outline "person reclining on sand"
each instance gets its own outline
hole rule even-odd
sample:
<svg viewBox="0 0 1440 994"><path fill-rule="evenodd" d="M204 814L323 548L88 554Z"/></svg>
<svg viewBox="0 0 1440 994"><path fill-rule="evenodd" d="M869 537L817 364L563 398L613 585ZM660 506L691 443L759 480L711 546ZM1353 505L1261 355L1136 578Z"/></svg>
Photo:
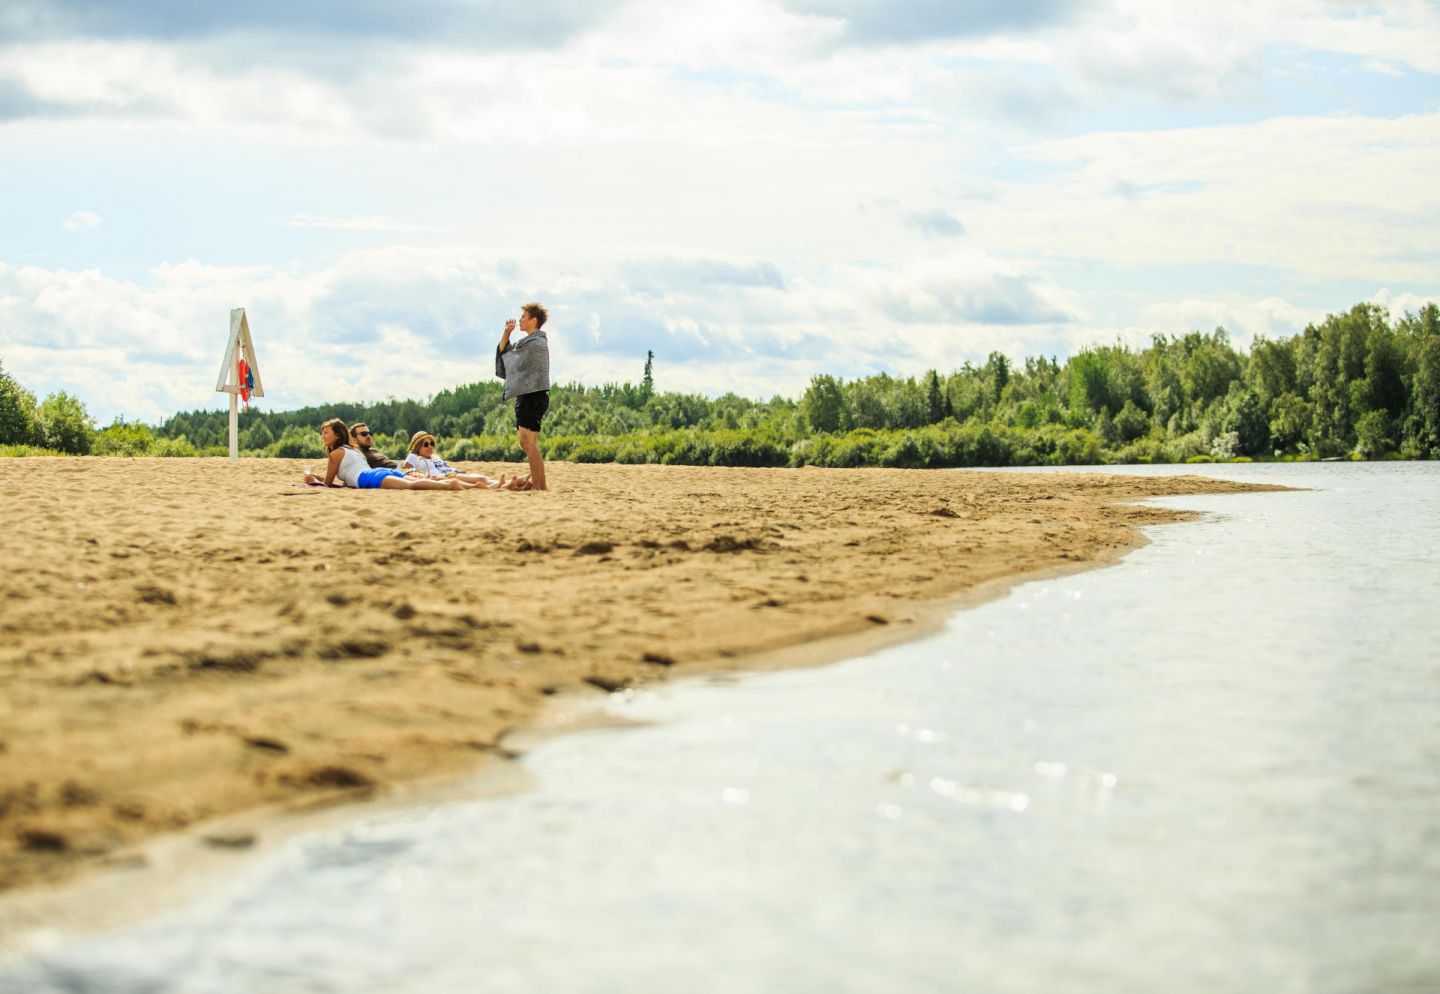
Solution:
<svg viewBox="0 0 1440 994"><path fill-rule="evenodd" d="M434 479L455 479L493 489L509 489L516 490L531 489L528 476L502 474L497 481L479 473L467 474L461 473L436 454L436 438L431 434L422 430L412 435L405 465L411 467L424 477Z"/></svg>
<svg viewBox="0 0 1440 994"><path fill-rule="evenodd" d="M401 468L401 464L391 458L380 450L372 447L372 441L373 435L368 425L363 422L358 422L350 426L351 444L359 450L365 457L370 468L379 468L396 469Z"/></svg>
<svg viewBox="0 0 1440 994"><path fill-rule="evenodd" d="M331 418L321 425L321 440L328 453L327 467L323 481L315 473L307 472L304 477L307 484L322 484L328 487L340 485L362 489L453 490L471 490L483 488L456 479L436 480L417 477L408 479L399 469L371 468L360 450L351 445L349 430L340 418ZM342 484L334 483L338 477Z"/></svg>

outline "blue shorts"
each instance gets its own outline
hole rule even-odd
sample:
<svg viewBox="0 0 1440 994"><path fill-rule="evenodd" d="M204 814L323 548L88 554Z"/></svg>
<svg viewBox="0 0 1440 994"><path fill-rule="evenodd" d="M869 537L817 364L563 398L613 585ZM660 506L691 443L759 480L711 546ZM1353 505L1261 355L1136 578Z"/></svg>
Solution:
<svg viewBox="0 0 1440 994"><path fill-rule="evenodd" d="M377 489L382 487L382 481L388 477L398 477L403 478L405 474L401 471L395 469L379 468L371 468L360 473L357 479L358 489Z"/></svg>

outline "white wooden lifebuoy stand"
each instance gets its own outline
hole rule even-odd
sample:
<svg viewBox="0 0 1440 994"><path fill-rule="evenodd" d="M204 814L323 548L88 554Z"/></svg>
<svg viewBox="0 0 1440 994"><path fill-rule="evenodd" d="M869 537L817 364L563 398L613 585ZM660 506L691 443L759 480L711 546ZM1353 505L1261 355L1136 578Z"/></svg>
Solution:
<svg viewBox="0 0 1440 994"><path fill-rule="evenodd" d="M238 460L238 407L241 390L238 361L243 356L255 383L251 394L255 397L264 397L262 381L244 308L233 308L230 313L230 328L226 350L215 391L230 393L229 422L229 458L233 461Z"/></svg>

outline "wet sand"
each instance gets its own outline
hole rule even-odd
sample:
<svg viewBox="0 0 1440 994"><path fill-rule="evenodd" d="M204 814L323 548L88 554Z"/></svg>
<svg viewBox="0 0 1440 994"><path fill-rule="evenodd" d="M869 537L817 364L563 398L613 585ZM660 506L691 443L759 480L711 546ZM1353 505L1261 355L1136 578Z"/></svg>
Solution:
<svg viewBox="0 0 1440 994"><path fill-rule="evenodd" d="M60 880L85 869L137 859L140 842L244 812L283 812L467 772L508 758L548 703L701 672L818 663L929 631L963 600L995 595L1022 578L1110 563L1141 540L1136 527L1184 518L1182 514L1124 503L1150 496L1280 489L1199 478L865 470L792 470L552 464L549 493L341 491L295 486L305 464L288 460L0 459L0 490L10 531L0 571L0 892ZM211 846L247 845L217 829Z"/></svg>

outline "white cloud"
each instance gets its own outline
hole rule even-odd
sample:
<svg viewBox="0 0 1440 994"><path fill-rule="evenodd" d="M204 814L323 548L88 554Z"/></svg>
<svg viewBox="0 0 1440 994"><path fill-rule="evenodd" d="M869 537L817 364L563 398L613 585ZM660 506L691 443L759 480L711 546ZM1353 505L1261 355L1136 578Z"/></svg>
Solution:
<svg viewBox="0 0 1440 994"><path fill-rule="evenodd" d="M999 350L1017 361L1031 355L1066 355L1084 346L1116 340L1142 348L1152 336L1225 326L1242 348L1258 334L1287 337L1325 313L1275 296L1252 299L1236 293L1141 301L1134 322L1113 324L1089 316L1100 304L1057 286L1035 270L972 250L935 257L901 268L849 268L784 274L783 287L764 279L734 281L735 274L765 273L762 260L693 259L681 264L652 257L564 260L538 252L514 256L470 246L391 248L349 253L323 269L303 274L264 266L220 267L191 262L157 268L145 286L83 272L0 265L0 350L8 371L39 395L63 389L79 395L103 422L120 414L156 422L180 410L221 407L213 382L233 306L247 307L271 409L390 397L424 397L457 384L491 378L493 342L502 323L522 301L539 298L549 304L556 377L562 382L636 381L647 350L655 351L661 389L796 396L814 374L919 376L929 368L950 370ZM1440 295L1379 290L1372 297L1399 315Z"/></svg>
<svg viewBox="0 0 1440 994"><path fill-rule="evenodd" d="M1150 334L1162 329L1164 334L1183 334L1190 331L1209 332L1223 327L1236 347L1247 349L1256 336L1262 336L1273 339L1291 337L1310 324L1322 321L1327 313L1324 308L1300 307L1278 298L1272 297L1255 300L1234 294L1206 298L1188 298L1161 302L1145 306L1140 313L1145 323L1144 340L1133 344L1148 345Z"/></svg>
<svg viewBox="0 0 1440 994"><path fill-rule="evenodd" d="M1360 117L1284 118L1255 123L1173 131L1100 133L1016 149L1018 154L1060 170L1041 184L1014 184L996 204L975 207L970 230L1004 252L1049 243L1057 252L1129 267L1225 262L1288 270L1308 280L1429 281L1440 258L1440 226L1420 220L1440 215L1440 113L1389 119Z"/></svg>
<svg viewBox="0 0 1440 994"><path fill-rule="evenodd" d="M1090 7L1082 23L1062 36L1052 34L1056 67L1067 77L1089 87L1142 93L1188 103L1233 92L1238 87L1247 87L1261 75L1263 48L1275 37L1280 19L1267 12L1267 5L1225 0L1200 5L1172 0L1112 0Z"/></svg>
<svg viewBox="0 0 1440 994"><path fill-rule="evenodd" d="M330 36L303 11L177 11L158 0L122 11L111 31L95 4L70 4L66 21L0 44L0 183L38 192L0 232L0 259L44 259L50 268L0 266L0 352L39 389L76 389L97 411L160 418L178 408L211 405L216 343L231 305L250 308L273 405L417 395L488 374L489 326L526 298L554 300L560 376L634 379L647 347L685 389L789 390L817 371L918 373L1003 351L1017 358L1122 337L1225 324L1238 337L1295 332L1318 311L1354 303L1334 287L1392 287L1394 300L1423 300L1440 265L1440 113L1403 108L1349 116L1277 105L1276 71L1312 77L1344 55L1346 72L1386 73L1385 86L1419 88L1436 66L1437 11L1411 0L1351 7L1303 0L1037 2L1019 6L910 4L905 24L871 0L793 6L770 0L608 4L593 15L564 0L543 7L563 22L546 45L490 46L441 32L445 2L419 10L415 29L386 34L395 12L366 0L354 31ZM74 203L49 201L35 179L67 168L91 212L69 214L65 229L126 230L124 255L100 256L109 237L67 238L55 223ZM104 182L78 173L93 158L105 160ZM214 190L181 206L176 191Z"/></svg>
<svg viewBox="0 0 1440 994"><path fill-rule="evenodd" d="M930 237L957 237L965 234L965 228L962 222L947 211L936 209L912 212L905 217L906 223Z"/></svg>
<svg viewBox="0 0 1440 994"><path fill-rule="evenodd" d="M1440 8L1426 0L1388 0L1384 3L1364 3L1356 5L1352 14L1348 3L1340 16L1327 15L1293 2L1292 9L1299 8L1292 34L1296 42L1317 50L1346 53L1377 60L1389 66L1404 65L1432 74L1440 74L1440 48L1435 44L1440 35Z"/></svg>
<svg viewBox="0 0 1440 994"><path fill-rule="evenodd" d="M1107 326L1088 325L1070 341L1072 352L1088 344L1117 341L1136 349L1148 348L1154 335L1182 335L1192 331L1209 332L1223 328L1236 348L1248 350L1258 336L1273 339L1289 338L1301 332L1308 325L1320 323L1329 315L1361 301L1347 301L1335 307L1302 306L1278 297L1250 298L1238 293L1225 293L1198 297L1185 297L1148 303L1139 309L1139 323ZM1375 303L1387 309L1393 321L1416 311L1428 303L1440 303L1440 286L1435 292L1394 294L1383 288L1370 295L1365 302Z"/></svg>
<svg viewBox="0 0 1440 994"><path fill-rule="evenodd" d="M979 251L969 250L929 256L902 270L874 270L854 272L843 284L858 288L873 304L876 316L890 322L948 327L983 326L1063 325L1073 320L1074 309L1056 288L1022 268Z"/></svg>
<svg viewBox="0 0 1440 994"><path fill-rule="evenodd" d="M951 368L996 348L1013 351L1067 313L1054 288L1010 264L975 253L931 259L906 270L842 270L783 275L765 260L637 257L565 259L543 253L505 253L465 246L388 248L351 252L324 268L306 274L263 266L228 268L192 262L157 267L146 285L108 279L97 272L0 266L0 349L9 370L40 394L63 388L79 394L102 420L120 414L158 420L178 410L217 405L212 381L233 306L247 307L267 390L266 404L280 409L334 400L372 400L392 395L422 397L456 384L491 377L493 340L505 318L524 300L540 298L551 307L557 378L595 383L635 378L649 349L684 388L769 394L802 383L817 372L917 374L932 366Z"/></svg>
<svg viewBox="0 0 1440 994"><path fill-rule="evenodd" d="M879 113L888 129L941 129L957 140L980 124L1001 129L1056 126L1075 110L1144 97L1187 106L1210 100L1257 103L1265 83L1267 54L1278 48L1352 54L1389 73L1410 69L1440 72L1440 56L1429 40L1440 34L1440 14L1420 1L1372 5L1357 16L1340 16L1304 0L1221 0L1201 6L1176 0L1109 0L1085 3L989 4L957 14L923 3L917 18L883 17L908 26L876 45L836 47L845 32L844 19L790 11L772 0L693 0L661 7L637 2L615 6L599 18L572 18L578 30L553 47L525 50L464 44L451 34L418 32L386 38L362 31L325 36L300 21L277 16L273 31L297 30L306 44L178 32L179 41L120 34L14 44L0 49L0 78L17 88L15 115L177 119L197 125L258 128L289 136L375 135L393 139L432 138L461 143L654 140L658 136L721 140L792 130L798 115L774 115L774 106L796 106L853 128L855 112ZM915 33L925 23L958 19L966 30ZM271 57L253 63L235 54L261 42ZM869 18L877 4L838 5Z"/></svg>
<svg viewBox="0 0 1440 994"><path fill-rule="evenodd" d="M81 210L72 213L61 222L67 230L73 232L99 228L104 224L101 216L91 211Z"/></svg>
<svg viewBox="0 0 1440 994"><path fill-rule="evenodd" d="M1433 292L1426 294L1410 292L1393 293L1389 288L1381 288L1368 298L1366 302L1377 304L1387 309L1396 318L1416 313L1428 304L1440 304L1440 288Z"/></svg>
<svg viewBox="0 0 1440 994"><path fill-rule="evenodd" d="M420 232L437 230L430 226L373 216L333 217L307 214L297 214L285 222L287 227L375 232Z"/></svg>

